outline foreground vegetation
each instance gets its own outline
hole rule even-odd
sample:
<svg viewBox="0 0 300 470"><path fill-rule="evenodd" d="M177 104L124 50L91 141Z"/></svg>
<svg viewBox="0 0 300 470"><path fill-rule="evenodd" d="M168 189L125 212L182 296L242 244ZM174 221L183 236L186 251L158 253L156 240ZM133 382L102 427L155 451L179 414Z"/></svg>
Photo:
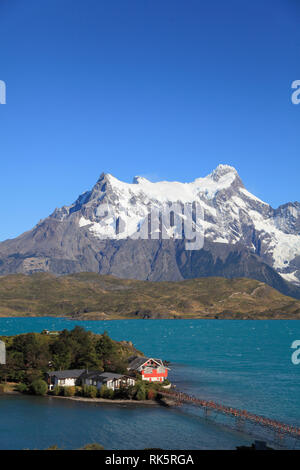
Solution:
<svg viewBox="0 0 300 470"><path fill-rule="evenodd" d="M0 366L0 391L5 392L5 383L14 384L13 389L23 393L38 395L45 395L49 393L55 396L115 399L154 400L162 384L147 383L137 376L136 385L114 391L104 386L99 390L94 386L82 386L67 387L55 386L53 391L49 392L45 377L46 372L50 370L83 369L106 371L124 374L128 374L127 368L129 356L142 355L140 351L136 350L131 343L113 341L106 332L101 335L93 334L76 325L73 330L51 333L31 333L8 337L0 337L6 343L7 357L7 364ZM170 382L166 381L165 385Z"/></svg>
<svg viewBox="0 0 300 470"><path fill-rule="evenodd" d="M138 401L155 400L160 398L160 392L163 386L167 385L170 383L167 379L164 383L152 383L144 381L140 378L137 378L136 384L127 388L121 388L118 390L113 390L104 385L99 391L95 386L57 386L56 385L52 391L48 391L48 386L45 380L40 378L26 384L22 382L16 383L17 382L0 383L0 393L9 393L18 392L26 394L42 396L48 395L53 396L59 396L67 398L75 397L80 398L112 400L133 400Z"/></svg>
<svg viewBox="0 0 300 470"><path fill-rule="evenodd" d="M86 444L86 445L76 450L84 450L95 451L99 451L104 450L104 448L101 444L97 443L89 443L91 444ZM50 451L65 450L60 448L56 445L52 445L52 446L44 450Z"/></svg>
<svg viewBox="0 0 300 470"><path fill-rule="evenodd" d="M125 374L127 370L128 358L133 355L143 355L129 342L118 342L111 339L106 332L100 335L87 331L77 325L72 331L64 330L55 334L37 333L30 333L13 336L0 336L1 340L6 343L7 361L6 365L0 367L0 382L10 382L21 383L28 388L40 380L44 380L46 372L50 370L83 369L107 371Z"/></svg>
<svg viewBox="0 0 300 470"><path fill-rule="evenodd" d="M187 280L179 282L156 282L127 280L91 273L82 273L58 277L51 274L40 273L29 276L19 274L0 277L0 316L39 316L43 315L66 316L83 319L159 318L275 318L300 318L300 301L283 295L262 282L247 279L204 278Z"/></svg>
<svg viewBox="0 0 300 470"><path fill-rule="evenodd" d="M89 398L97 398L113 400L135 400L139 401L150 400L154 400L159 397L159 392L162 387L161 383L152 383L144 381L140 378L137 378L136 384L132 386L113 391L113 390L104 385L99 390L94 386L72 387L62 387L56 386L51 393L56 396L73 397L73 396ZM169 380L166 380L163 385L169 384Z"/></svg>

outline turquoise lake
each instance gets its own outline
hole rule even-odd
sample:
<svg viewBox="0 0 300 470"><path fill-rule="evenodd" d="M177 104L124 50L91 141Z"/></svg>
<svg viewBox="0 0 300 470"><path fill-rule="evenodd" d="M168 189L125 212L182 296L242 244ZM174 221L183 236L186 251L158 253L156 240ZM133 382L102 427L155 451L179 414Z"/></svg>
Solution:
<svg viewBox="0 0 300 470"><path fill-rule="evenodd" d="M102 333L105 329L114 340L129 340L146 355L157 357L170 361L170 380L181 390L207 399L211 399L233 407L240 408L288 423L300 426L300 366L293 365L291 359L292 352L291 345L294 340L300 339L300 321L172 320L78 321L46 317L40 318L0 318L0 335L11 335L34 331L71 329L78 324L96 333ZM261 437L271 443L274 436L267 434L255 428L247 427L238 430L232 420L212 416L205 420L202 410L189 406L174 408L78 403L60 399L23 396L0 396L0 449L46 448L54 444L66 449L78 448L89 442L99 442L107 449L140 449L152 447L166 449L232 449L239 445L248 444ZM285 440L284 445L289 448L296 446L296 442Z"/></svg>

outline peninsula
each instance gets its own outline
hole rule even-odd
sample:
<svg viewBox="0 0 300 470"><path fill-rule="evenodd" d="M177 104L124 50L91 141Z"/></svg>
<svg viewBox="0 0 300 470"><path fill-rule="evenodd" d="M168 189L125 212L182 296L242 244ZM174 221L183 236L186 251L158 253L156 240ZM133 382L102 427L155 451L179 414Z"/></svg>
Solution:
<svg viewBox="0 0 300 470"><path fill-rule="evenodd" d="M161 388L169 388L171 383L167 380L169 368L159 359L146 357L129 342L124 341L118 342L111 339L105 331L102 335L92 333L77 325L72 331L65 330L58 332L45 330L40 333L29 333L8 337L0 336L0 344L6 348L6 358L2 357L0 365L0 392L18 392L36 395L49 395L85 401L96 401L101 402L113 399L115 403L135 400L140 402L151 401L155 400Z"/></svg>

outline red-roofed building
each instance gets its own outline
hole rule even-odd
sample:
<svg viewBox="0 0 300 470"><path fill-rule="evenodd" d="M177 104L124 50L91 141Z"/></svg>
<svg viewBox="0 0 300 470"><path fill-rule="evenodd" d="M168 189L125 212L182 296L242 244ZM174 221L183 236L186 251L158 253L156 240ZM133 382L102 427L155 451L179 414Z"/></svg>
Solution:
<svg viewBox="0 0 300 470"><path fill-rule="evenodd" d="M163 364L162 360L158 359L142 357L136 357L129 363L128 370L132 370L141 373L142 379L151 382L163 382L167 379L168 375L168 368Z"/></svg>

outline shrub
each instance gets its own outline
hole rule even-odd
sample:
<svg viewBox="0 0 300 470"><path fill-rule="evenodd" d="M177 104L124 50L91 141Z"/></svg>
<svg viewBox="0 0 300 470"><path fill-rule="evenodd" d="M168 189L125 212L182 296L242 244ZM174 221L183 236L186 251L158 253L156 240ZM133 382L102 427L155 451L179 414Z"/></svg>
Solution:
<svg viewBox="0 0 300 470"><path fill-rule="evenodd" d="M46 394L48 390L48 386L46 382L44 380L40 379L37 379L33 381L30 386L30 390L33 394L38 395L42 395L40 396L46 395Z"/></svg>
<svg viewBox="0 0 300 470"><path fill-rule="evenodd" d="M115 391L109 388L105 385L103 385L99 391L98 394L99 397L107 399L113 399L116 395L117 397L117 393L113 392Z"/></svg>
<svg viewBox="0 0 300 470"><path fill-rule="evenodd" d="M103 385L100 389L98 393L98 396L101 398L107 398L108 396L108 389L106 385Z"/></svg>
<svg viewBox="0 0 300 470"><path fill-rule="evenodd" d="M145 400L146 398L146 394L145 390L144 390L140 388L137 392L135 396L135 399L139 401Z"/></svg>
<svg viewBox="0 0 300 470"><path fill-rule="evenodd" d="M97 388L95 386L89 385L91 386L84 385L83 388L83 396L85 397L92 398L96 398L97 396Z"/></svg>
<svg viewBox="0 0 300 470"><path fill-rule="evenodd" d="M138 383L136 387L136 393L134 398L139 401L147 399L146 398L146 392L145 385L142 383Z"/></svg>
<svg viewBox="0 0 300 470"><path fill-rule="evenodd" d="M155 389L151 388L147 391L147 399L149 400L153 400L155 399L157 395L157 391Z"/></svg>
<svg viewBox="0 0 300 470"><path fill-rule="evenodd" d="M126 389L126 398L131 399L133 399L135 394L135 388L134 386L130 386Z"/></svg>
<svg viewBox="0 0 300 470"><path fill-rule="evenodd" d="M98 392L96 387L94 386L90 386L89 389L89 397L92 398L96 398L97 396L97 392Z"/></svg>
<svg viewBox="0 0 300 470"><path fill-rule="evenodd" d="M63 396L67 397L71 397L75 395L75 387L73 386L67 386L63 387Z"/></svg>
<svg viewBox="0 0 300 470"><path fill-rule="evenodd" d="M57 385L53 388L53 395L55 396L59 396L61 393L61 387Z"/></svg>
<svg viewBox="0 0 300 470"><path fill-rule="evenodd" d="M108 389L107 394L107 398L109 399L113 399L115 395L115 394L114 390L110 389Z"/></svg>
<svg viewBox="0 0 300 470"><path fill-rule="evenodd" d="M129 388L124 387L120 387L120 388L115 390L114 393L114 398L121 399L127 399L132 398L133 394L131 395L130 396L130 392Z"/></svg>
<svg viewBox="0 0 300 470"><path fill-rule="evenodd" d="M78 396L82 396L83 394L83 392L82 387L78 386L76 386L75 389L75 395Z"/></svg>
<svg viewBox="0 0 300 470"><path fill-rule="evenodd" d="M23 393L27 393L28 391L28 387L27 385L23 383L19 383L16 388L18 392Z"/></svg>

